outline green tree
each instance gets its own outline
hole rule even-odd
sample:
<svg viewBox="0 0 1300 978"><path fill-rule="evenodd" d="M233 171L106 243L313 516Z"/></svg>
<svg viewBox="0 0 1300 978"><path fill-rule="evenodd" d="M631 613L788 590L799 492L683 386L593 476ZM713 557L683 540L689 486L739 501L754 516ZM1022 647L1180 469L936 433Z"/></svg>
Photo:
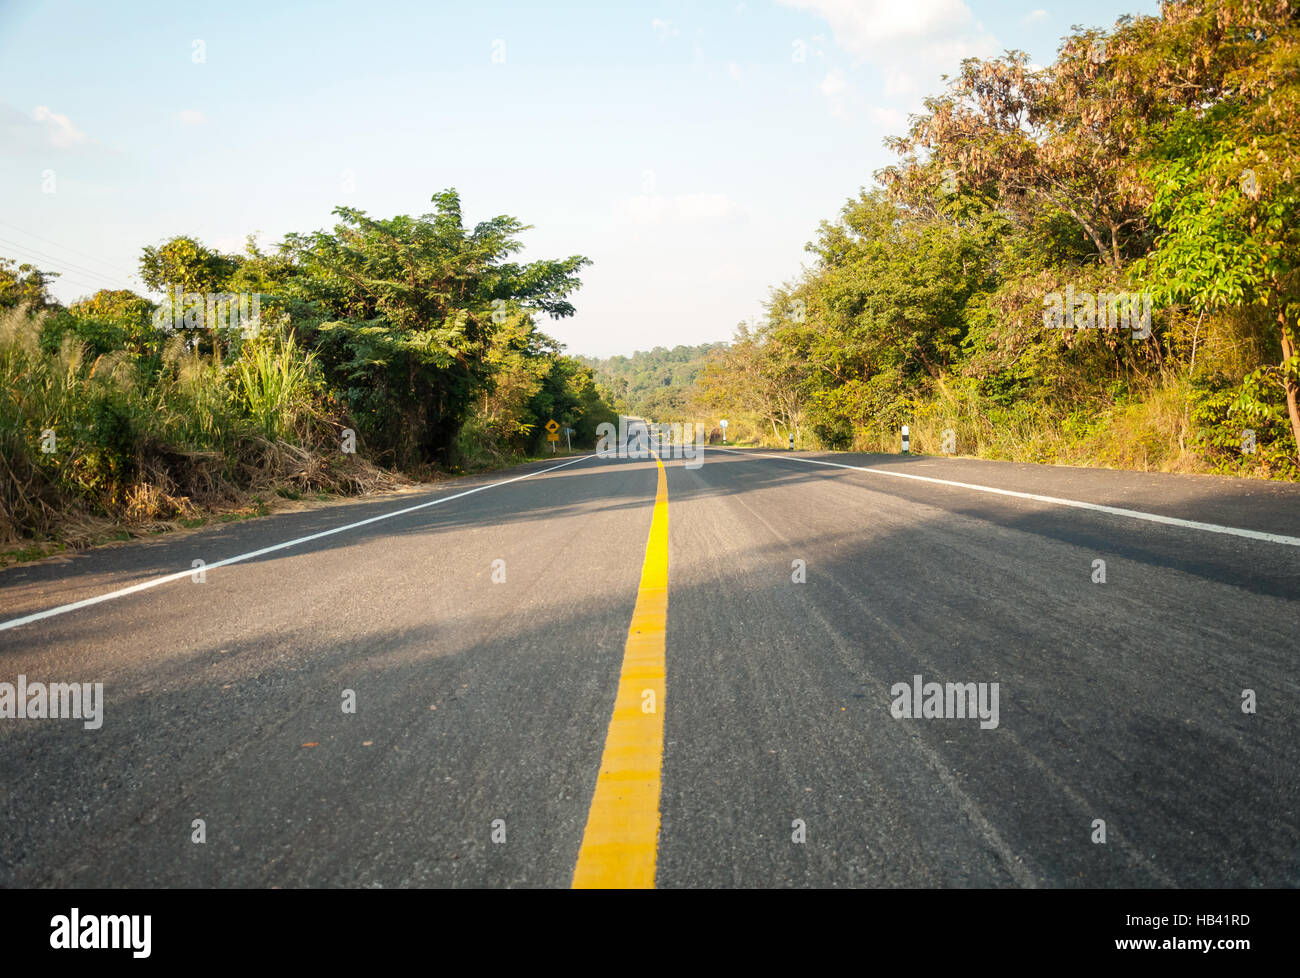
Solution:
<svg viewBox="0 0 1300 978"><path fill-rule="evenodd" d="M17 263L10 259L0 257L0 309L12 308L19 305L25 305L32 311L38 311L56 305L48 293L49 283L59 273L43 272L37 267L28 263Z"/></svg>
<svg viewBox="0 0 1300 978"><path fill-rule="evenodd" d="M434 196L435 212L418 217L399 216L389 220L372 219L359 210L339 207L333 212L341 219L331 232L288 236L285 244L300 268L287 289L310 302L328 319L315 330L322 365L337 387L345 391L354 418L363 425L372 445L399 465L450 461L450 450L475 396L489 384L492 370L488 355L494 332L519 310L563 317L574 313L568 297L580 284L576 273L590 261L580 256L520 265L508 259L523 247L517 236L530 228L511 216L499 216L465 229L458 194L450 189Z"/></svg>
<svg viewBox="0 0 1300 978"><path fill-rule="evenodd" d="M1260 308L1275 322L1281 362L1259 368L1244 380L1235 408L1248 421L1273 420L1279 412L1267 390L1280 391L1299 458L1300 455L1300 212L1300 15L1285 3L1237 2L1183 4L1163 25L1141 81L1146 88L1174 100L1189 86L1197 92L1195 102L1183 106L1161 130L1146 158L1153 192L1151 213L1160 230L1154 248L1137 270L1161 302L1188 304L1198 315L1226 309ZM1186 70L1171 77L1164 66L1176 54Z"/></svg>
<svg viewBox="0 0 1300 978"><path fill-rule="evenodd" d="M156 247L148 246L142 250L140 265L142 280L150 291L167 293L179 287L185 293L205 294L225 291L229 281L243 262L238 256L226 255L208 248L192 237L177 236Z"/></svg>

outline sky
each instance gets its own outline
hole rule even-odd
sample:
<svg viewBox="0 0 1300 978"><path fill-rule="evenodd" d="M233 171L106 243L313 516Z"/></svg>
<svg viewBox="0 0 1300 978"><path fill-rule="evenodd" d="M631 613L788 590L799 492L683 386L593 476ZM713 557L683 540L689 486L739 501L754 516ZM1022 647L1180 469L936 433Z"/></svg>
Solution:
<svg viewBox="0 0 1300 978"><path fill-rule="evenodd" d="M225 251L241 251L249 233L270 248L286 233L332 227L334 206L356 207L376 217L429 213L433 193L457 189L468 225L504 213L528 223L521 259L588 256L573 317L540 323L572 353L598 356L729 339L738 322L758 316L771 288L798 276L818 228L895 158L883 145L967 57L990 57L1014 48L1047 65L1072 25L1110 27L1122 13L1156 13L1157 0L1075 3L942 0L720 0L710 3L363 2L55 3L0 0L0 255L63 273L51 291L65 302L106 287L145 291L137 271L141 248L184 233Z"/></svg>

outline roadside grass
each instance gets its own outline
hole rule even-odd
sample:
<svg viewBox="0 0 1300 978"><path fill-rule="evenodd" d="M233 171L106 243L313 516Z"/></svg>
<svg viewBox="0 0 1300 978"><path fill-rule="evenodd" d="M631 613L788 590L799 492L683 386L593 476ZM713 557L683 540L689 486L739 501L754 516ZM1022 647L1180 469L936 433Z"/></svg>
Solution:
<svg viewBox="0 0 1300 978"><path fill-rule="evenodd" d="M937 383L929 398L913 400L907 422L912 454L944 456L1154 472L1231 475L1246 478L1295 480L1296 467L1278 459L1286 447L1249 456L1232 449L1247 423L1233 424L1232 418L1218 417L1213 427L1196 421L1198 407L1207 397L1184 379L1171 379L1162 384L1153 382L1103 398L1078 397L1075 401L1039 402L1017 401L1009 407L981 397L968 385ZM901 425L867 425L856 429L846 451L895 454L901 453ZM753 443L764 448L783 449L788 443L746 419L738 420L743 430L754 434ZM796 447L814 450L832 449L804 430ZM1207 447L1206 434L1216 437L1218 448Z"/></svg>
<svg viewBox="0 0 1300 978"><path fill-rule="evenodd" d="M247 521L286 512L315 508L319 505L374 498L399 492L415 490L430 483L470 477L514 467L521 464L564 457L576 457L591 453L576 449L570 452L506 458L499 464L457 474L434 471L425 472L423 480L415 480L389 473L393 482L358 492L305 492L286 485L276 485L269 494L246 496L238 503L222 508L192 508L190 516L142 525L127 524L100 518L80 517L66 540L55 536L24 541L10 549L0 549L0 568L41 560L61 554L121 544L160 534Z"/></svg>
<svg viewBox="0 0 1300 978"><path fill-rule="evenodd" d="M237 358L225 364L188 346L181 335L162 339L152 355L132 355L121 349L99 355L73 335L49 336L48 315L15 308L0 311L0 566L164 532L267 515L277 508L387 491L411 484L411 479L339 450L340 422L328 416L312 355L298 347L292 335L270 330L245 343Z"/></svg>

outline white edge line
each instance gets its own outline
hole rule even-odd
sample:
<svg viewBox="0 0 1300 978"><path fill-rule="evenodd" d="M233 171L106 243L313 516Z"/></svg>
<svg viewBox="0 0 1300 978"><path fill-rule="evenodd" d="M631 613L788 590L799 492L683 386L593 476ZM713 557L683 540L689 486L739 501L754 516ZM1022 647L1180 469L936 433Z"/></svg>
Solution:
<svg viewBox="0 0 1300 978"><path fill-rule="evenodd" d="M551 467L498 482L485 485L405 508L221 560L204 566L201 570L206 571L233 564L373 523L413 512L470 495L488 489L498 487L558 469L592 457L588 455L575 458ZM22 625L63 614L191 576L196 569L190 569L152 579L124 588L0 623L0 631L16 628Z"/></svg>
<svg viewBox="0 0 1300 978"><path fill-rule="evenodd" d="M798 457L755 452L742 452L714 447L714 451L721 451L746 457L761 457L861 471L869 474L901 478L1048 503L1209 532L1225 534L1293 546L1300 546L1300 537L1289 536L1195 521L1075 500L1028 493L919 475Z"/></svg>

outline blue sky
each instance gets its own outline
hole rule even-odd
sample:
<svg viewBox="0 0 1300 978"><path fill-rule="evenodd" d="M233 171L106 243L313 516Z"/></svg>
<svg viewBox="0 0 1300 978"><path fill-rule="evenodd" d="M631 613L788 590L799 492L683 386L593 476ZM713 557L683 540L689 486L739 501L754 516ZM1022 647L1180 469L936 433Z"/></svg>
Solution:
<svg viewBox="0 0 1300 978"><path fill-rule="evenodd" d="M287 233L331 226L331 208L341 204L382 216L425 213L432 193L455 186L469 223L505 212L532 224L524 259L579 254L592 258L573 318L542 324L572 352L599 355L729 338L738 321L756 315L770 287L797 275L819 222L830 217L892 157L881 145L964 58L1020 49L1047 64L1070 25L1110 26L1122 13L1155 13L1156 2L998 3L975 0L730 0L714 3L248 3L40 3L0 0L0 254L65 273L53 291L64 301L107 287L142 289L137 267L140 248L182 232L232 252L253 232L268 246Z"/></svg>

